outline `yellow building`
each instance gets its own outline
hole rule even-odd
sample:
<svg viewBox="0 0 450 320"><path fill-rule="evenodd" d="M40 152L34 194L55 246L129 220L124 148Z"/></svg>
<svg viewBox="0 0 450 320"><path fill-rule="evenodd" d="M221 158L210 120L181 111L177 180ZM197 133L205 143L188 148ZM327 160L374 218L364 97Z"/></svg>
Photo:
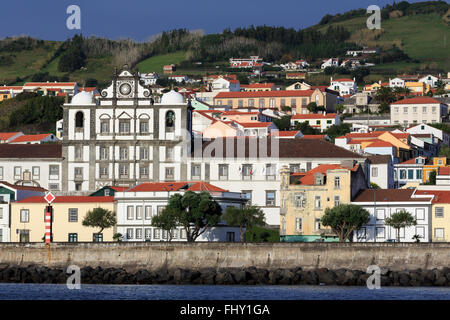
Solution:
<svg viewBox="0 0 450 320"><path fill-rule="evenodd" d="M316 88L309 90L284 90L262 91L219 92L214 98L214 104L219 106L223 105L227 105L233 108L275 108L280 110L284 107L290 107L296 110L296 113L304 114L309 113L306 106L311 102L315 102L319 106L324 106L328 112L333 112L336 104L338 96L336 92L325 88Z"/></svg>
<svg viewBox="0 0 450 320"><path fill-rule="evenodd" d="M0 91L0 101L6 100L11 98L11 93L8 91Z"/></svg>
<svg viewBox="0 0 450 320"><path fill-rule="evenodd" d="M423 82L405 82L405 88L406 88L410 89L412 93L418 93L422 95L426 94L431 89L430 85L427 84Z"/></svg>
<svg viewBox="0 0 450 320"><path fill-rule="evenodd" d="M353 162L344 162L340 164L333 164L321 165L311 170L301 173L291 173L287 167L283 167L281 171L281 187L280 194L281 200L280 223L280 235L281 241L294 242L298 241L305 242L320 240L327 241L336 241L336 238L330 229L321 226L321 219L327 208L331 208L340 204L348 204L357 195L360 190L367 188L367 182L360 164L355 166Z"/></svg>
<svg viewBox="0 0 450 320"><path fill-rule="evenodd" d="M115 232L115 227L103 230L101 235L98 234L99 228L86 227L81 224L88 211L98 207L110 210L115 212L115 204L112 196L101 196L97 197L85 196L58 196L52 204L53 210L53 219L52 226L53 242L76 242L83 241L87 242L96 241L113 241L113 235ZM44 213L47 204L42 196L35 196L11 203L11 242L43 242L45 231Z"/></svg>
<svg viewBox="0 0 450 320"><path fill-rule="evenodd" d="M416 195L420 196L425 195L433 195L432 205L431 224L431 229L430 233L432 232L431 236L432 242L450 242L450 191L446 190L425 189L425 185L423 188L416 191Z"/></svg>
<svg viewBox="0 0 450 320"><path fill-rule="evenodd" d="M430 164L425 164L423 168L423 182L425 183L429 182L430 173L433 171L437 172L439 168L445 167L449 167L447 164L447 158L445 157L435 157L430 160L432 160Z"/></svg>

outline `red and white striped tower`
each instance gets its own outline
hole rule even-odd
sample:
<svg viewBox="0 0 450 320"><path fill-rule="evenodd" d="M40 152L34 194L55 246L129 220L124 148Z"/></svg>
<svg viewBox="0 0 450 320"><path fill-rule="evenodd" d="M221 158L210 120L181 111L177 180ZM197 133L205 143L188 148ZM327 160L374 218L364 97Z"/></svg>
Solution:
<svg viewBox="0 0 450 320"><path fill-rule="evenodd" d="M49 243L51 242L52 226L52 207L49 205L50 206L46 206L45 219L45 243Z"/></svg>
<svg viewBox="0 0 450 320"><path fill-rule="evenodd" d="M45 195L44 199L48 202L49 206L46 206L45 213L45 243L49 244L52 240L52 217L53 209L51 205L51 204L55 199L56 197L50 192L49 192Z"/></svg>

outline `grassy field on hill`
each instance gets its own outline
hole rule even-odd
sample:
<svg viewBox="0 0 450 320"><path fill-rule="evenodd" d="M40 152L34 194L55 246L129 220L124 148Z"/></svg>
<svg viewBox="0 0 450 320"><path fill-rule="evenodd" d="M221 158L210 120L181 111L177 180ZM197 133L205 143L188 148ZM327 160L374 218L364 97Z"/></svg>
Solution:
<svg viewBox="0 0 450 320"><path fill-rule="evenodd" d="M178 64L186 59L186 52L182 51L177 51L177 52L154 56L144 60L138 64L138 68L140 72L153 72L162 73L164 65L174 64Z"/></svg>
<svg viewBox="0 0 450 320"><path fill-rule="evenodd" d="M395 44L403 50L413 59L417 59L422 61L422 63L435 63L440 67L444 69L450 69L450 59L449 55L450 47L450 27L444 23L443 18L435 14L420 14L422 15L407 16L385 20L381 20L381 30L371 30L367 29L366 24L367 17L359 17L339 22L332 23L325 26L317 26L316 28L321 31L325 31L329 26L341 26L352 32L352 34L349 40L367 46L377 46L383 48L388 48ZM393 63L376 67L377 69L410 68L420 66L420 64Z"/></svg>

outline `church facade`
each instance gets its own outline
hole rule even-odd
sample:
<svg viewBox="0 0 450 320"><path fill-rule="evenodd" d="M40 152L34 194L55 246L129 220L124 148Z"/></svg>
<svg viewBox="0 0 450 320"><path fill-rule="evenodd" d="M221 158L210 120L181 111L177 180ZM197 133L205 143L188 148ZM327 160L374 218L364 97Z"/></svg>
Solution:
<svg viewBox="0 0 450 320"><path fill-rule="evenodd" d="M187 179L187 164L181 159L190 153L191 118L192 108L185 102L182 95L174 91L164 94L159 103L153 103L152 92L140 85L138 74L133 74L125 67L120 72L116 72L109 87L101 91L101 95L97 103L89 93L83 91L74 96L71 102L63 105L63 135L62 154L63 158L62 171L62 192L97 190L105 185L131 186L148 181L178 181Z"/></svg>

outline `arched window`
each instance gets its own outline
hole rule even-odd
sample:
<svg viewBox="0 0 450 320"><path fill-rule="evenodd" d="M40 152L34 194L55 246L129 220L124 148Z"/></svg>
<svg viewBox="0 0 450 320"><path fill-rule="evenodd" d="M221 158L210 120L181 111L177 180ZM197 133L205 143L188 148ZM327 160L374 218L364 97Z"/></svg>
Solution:
<svg viewBox="0 0 450 320"><path fill-rule="evenodd" d="M83 112L79 111L76 113L75 122L75 127L78 128L83 128L84 126L84 116Z"/></svg>
<svg viewBox="0 0 450 320"><path fill-rule="evenodd" d="M172 111L168 111L166 114L166 132L172 132L174 131L175 123L175 113Z"/></svg>

